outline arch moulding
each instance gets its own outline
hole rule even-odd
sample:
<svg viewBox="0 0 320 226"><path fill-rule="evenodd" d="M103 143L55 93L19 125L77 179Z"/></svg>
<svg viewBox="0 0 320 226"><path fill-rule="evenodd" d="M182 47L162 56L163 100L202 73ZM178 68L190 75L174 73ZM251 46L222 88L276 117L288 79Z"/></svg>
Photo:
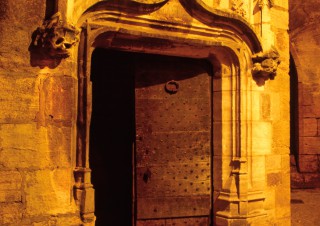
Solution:
<svg viewBox="0 0 320 226"><path fill-rule="evenodd" d="M251 182L255 179L248 168L252 155L251 143L252 136L250 123L252 114L251 93L252 79L257 78L257 83L269 79L270 73L259 73L253 74L252 68L273 54L263 54L259 39L249 24L238 15L208 7L200 0L175 0L149 1L136 0L123 2L117 1L101 1L88 8L79 19L78 25L81 29L78 47L78 107L77 130L77 155L76 160L74 193L75 199L80 209L82 220L87 223L94 222L94 189L91 183L91 171L89 163L89 137L91 112L92 86L90 78L91 58L92 53L95 48L109 48L126 51L206 59L210 61L213 67L213 138L213 166L214 188L212 200L214 208L213 212L215 225L228 225L232 222L238 222L244 225L267 216L263 208L264 196L264 186L252 189Z"/></svg>

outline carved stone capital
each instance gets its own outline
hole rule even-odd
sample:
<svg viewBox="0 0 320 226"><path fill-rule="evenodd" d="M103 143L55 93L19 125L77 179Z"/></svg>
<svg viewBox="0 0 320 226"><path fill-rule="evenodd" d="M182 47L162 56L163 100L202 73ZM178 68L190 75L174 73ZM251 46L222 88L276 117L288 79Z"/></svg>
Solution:
<svg viewBox="0 0 320 226"><path fill-rule="evenodd" d="M262 85L266 82L265 81L269 79L273 80L276 75L276 73L279 63L280 65L279 55L278 51L273 48L266 52L261 52L259 53L254 55L252 59L253 61L253 65L252 72L253 76L256 81L258 85Z"/></svg>
<svg viewBox="0 0 320 226"><path fill-rule="evenodd" d="M62 20L61 19L61 15L58 11L58 13L54 14L50 19L45 21L42 26L37 29L33 42L33 46L46 52L53 58L65 58L70 56L70 51L71 47L75 45L79 40L78 36L80 32L76 27Z"/></svg>

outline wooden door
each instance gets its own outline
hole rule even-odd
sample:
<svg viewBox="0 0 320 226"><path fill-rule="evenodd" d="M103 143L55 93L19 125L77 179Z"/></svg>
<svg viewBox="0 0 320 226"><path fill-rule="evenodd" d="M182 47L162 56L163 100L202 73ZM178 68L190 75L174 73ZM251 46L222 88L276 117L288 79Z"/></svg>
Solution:
<svg viewBox="0 0 320 226"><path fill-rule="evenodd" d="M148 55L140 55L137 59L135 66L135 116L136 134L135 175L136 225L162 225L210 225L212 202L212 102L211 94L212 88L211 65L205 61L183 58Z"/></svg>

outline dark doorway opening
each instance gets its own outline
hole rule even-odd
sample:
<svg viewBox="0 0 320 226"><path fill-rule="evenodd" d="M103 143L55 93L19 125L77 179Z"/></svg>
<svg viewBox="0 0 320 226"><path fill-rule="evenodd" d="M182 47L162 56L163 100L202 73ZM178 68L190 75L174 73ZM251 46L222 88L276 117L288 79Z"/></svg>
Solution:
<svg viewBox="0 0 320 226"><path fill-rule="evenodd" d="M294 158L296 163L298 163L299 147L299 108L298 97L299 99L298 92L299 89L298 84L298 77L295 63L293 58L291 54L290 56L290 73L289 71L290 79L290 154L295 157Z"/></svg>
<svg viewBox="0 0 320 226"><path fill-rule="evenodd" d="M90 132L90 154L89 159L92 172L92 180L95 190L95 206L96 226L115 225L127 226L132 225L133 211L133 162L133 148L135 133L134 110L134 76L132 70L132 54L124 52L102 49L97 49L93 52L91 70L92 92L92 114Z"/></svg>
<svg viewBox="0 0 320 226"><path fill-rule="evenodd" d="M149 225L157 225L167 220L177 225L187 221L191 225L209 224L212 214L212 174L212 126L213 120L212 101L212 64L205 60L120 51L98 48L93 51L91 66L92 98L92 113L90 129L90 167L92 171L92 183L95 189L95 212L97 226L113 225L126 226L135 225L136 221L142 223L147 221ZM174 83L177 93L172 93L169 88ZM191 181L184 179L180 179L189 177ZM184 206L193 208L180 208Z"/></svg>

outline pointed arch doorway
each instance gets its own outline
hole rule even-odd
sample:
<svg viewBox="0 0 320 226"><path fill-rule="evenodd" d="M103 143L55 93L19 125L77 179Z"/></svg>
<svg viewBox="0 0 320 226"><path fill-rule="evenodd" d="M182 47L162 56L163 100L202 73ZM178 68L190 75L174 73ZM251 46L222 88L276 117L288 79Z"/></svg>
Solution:
<svg viewBox="0 0 320 226"><path fill-rule="evenodd" d="M98 48L93 52L91 67L92 95L92 113L90 131L90 164L92 171L92 183L95 189L95 205L96 225L153 225L171 223L180 224L184 222L196 225L209 225L212 218L213 187L212 162L212 65L205 60L118 51Z"/></svg>

